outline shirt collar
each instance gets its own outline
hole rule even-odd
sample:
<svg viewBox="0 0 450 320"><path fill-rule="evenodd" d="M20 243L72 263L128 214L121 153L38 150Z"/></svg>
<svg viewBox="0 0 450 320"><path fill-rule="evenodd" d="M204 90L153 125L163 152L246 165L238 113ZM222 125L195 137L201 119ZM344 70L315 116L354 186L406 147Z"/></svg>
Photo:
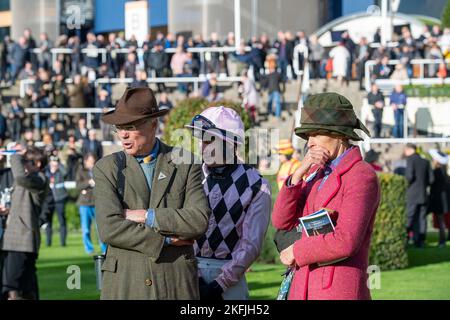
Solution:
<svg viewBox="0 0 450 320"><path fill-rule="evenodd" d="M354 147L352 147L354 146L350 147L346 150L340 155L335 159L331 161L330 166L329 164L330 169L333 169L337 167L340 162Z"/></svg>
<svg viewBox="0 0 450 320"><path fill-rule="evenodd" d="M149 155L139 156L137 156L135 157L138 162L141 163L143 162L146 163L150 162L157 158L159 152L160 146L160 144L159 139L155 139L155 144L152 150Z"/></svg>

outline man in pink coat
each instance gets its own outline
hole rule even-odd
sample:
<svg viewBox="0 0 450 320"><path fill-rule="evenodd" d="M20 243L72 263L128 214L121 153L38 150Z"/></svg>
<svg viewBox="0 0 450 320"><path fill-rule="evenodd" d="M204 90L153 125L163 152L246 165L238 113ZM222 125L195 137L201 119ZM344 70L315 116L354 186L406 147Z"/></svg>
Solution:
<svg viewBox="0 0 450 320"><path fill-rule="evenodd" d="M372 167L362 159L359 148L350 144L349 140L362 140L353 130L360 129L369 134L368 130L357 118L349 101L344 97L335 93L323 93L309 97L302 111L301 126L295 130L297 135L307 140L309 149L299 169L287 179L277 198L272 215L272 222L276 229L291 230L299 225L299 218L311 214L325 207L333 211L330 215L335 227L333 232L308 237L303 230L301 238L280 253L280 259L286 265L296 268L287 299L371 299L367 281L368 255L373 225L380 198L380 189L377 177Z"/></svg>

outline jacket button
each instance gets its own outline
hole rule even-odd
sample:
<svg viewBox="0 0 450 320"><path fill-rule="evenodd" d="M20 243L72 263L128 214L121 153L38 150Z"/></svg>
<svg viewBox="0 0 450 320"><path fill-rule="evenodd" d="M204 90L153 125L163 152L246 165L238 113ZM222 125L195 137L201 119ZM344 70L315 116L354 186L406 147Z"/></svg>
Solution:
<svg viewBox="0 0 450 320"><path fill-rule="evenodd" d="M152 284L152 280L150 279L146 279L145 282L146 287L147 286L151 286Z"/></svg>

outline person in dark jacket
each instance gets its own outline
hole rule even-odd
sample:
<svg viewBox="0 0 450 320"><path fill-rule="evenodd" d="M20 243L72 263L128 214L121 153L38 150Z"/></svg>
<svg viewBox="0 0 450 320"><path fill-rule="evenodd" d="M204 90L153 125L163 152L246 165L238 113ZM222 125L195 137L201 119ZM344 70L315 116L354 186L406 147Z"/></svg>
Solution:
<svg viewBox="0 0 450 320"><path fill-rule="evenodd" d="M2 107L1 102L0 100L0 145L4 145L3 144L7 136L8 130L7 126L7 122L6 117L1 113L2 111Z"/></svg>
<svg viewBox="0 0 450 320"><path fill-rule="evenodd" d="M366 37L362 37L356 49L355 62L357 69L357 77L359 84L359 86L360 90L364 90L363 85L363 80L365 76L365 64L369 59L371 55L371 48L369 45Z"/></svg>
<svg viewBox="0 0 450 320"><path fill-rule="evenodd" d="M368 102L373 108L372 110L374 118L374 125L373 130L374 134L374 138L381 138L382 122L383 110L385 103L385 99L383 94L378 88L378 87L375 83L371 85L371 90L367 96Z"/></svg>
<svg viewBox="0 0 450 320"><path fill-rule="evenodd" d="M428 200L427 189L433 182L433 175L429 161L423 158L416 152L417 148L414 144L408 143L405 148L404 152L406 157L406 167L405 176L408 183L406 205L407 203L407 229L409 240L412 233L415 246L420 248L425 246L426 230L426 224L427 204Z"/></svg>
<svg viewBox="0 0 450 320"><path fill-rule="evenodd" d="M67 142L62 149L60 153L60 158L65 166L67 173L66 177L67 181L76 181L76 175L80 166L82 166L82 160L83 156L81 154L81 149L77 143L76 139L74 135L68 135Z"/></svg>
<svg viewBox="0 0 450 320"><path fill-rule="evenodd" d="M385 56L380 57L382 58L377 59L378 61L373 70L373 80L378 79L388 79L390 76L393 70L389 64L389 57Z"/></svg>
<svg viewBox="0 0 450 320"><path fill-rule="evenodd" d="M51 156L50 158L49 165L46 170L45 173L49 181L54 200L54 209L57 213L60 229L60 242L62 247L66 246L67 229L66 224L65 205L69 196L64 184L65 179L66 175L66 171L64 167L57 156ZM47 246L51 246L52 242L52 231L53 210L50 210L48 219L48 223L46 228L47 242L46 241Z"/></svg>
<svg viewBox="0 0 450 320"><path fill-rule="evenodd" d="M282 105L281 99L282 87L284 88L284 84L283 79L281 74L276 70L274 65L270 65L269 70L269 74L263 77L261 82L262 86L268 90L269 97L268 102L268 113L272 115L272 103L275 103L275 116L279 118L281 117Z"/></svg>
<svg viewBox="0 0 450 320"><path fill-rule="evenodd" d="M25 148L21 146L16 146L17 154L11 155L11 167L15 181L13 187L10 209L0 208L0 212L6 212L8 216L2 246L2 250L7 252L4 263L2 294L10 300L30 299L35 300L39 299L36 269L36 264L40 243L40 231L39 220L42 205L49 191L48 181L43 171L47 163L47 159L44 153L35 147Z"/></svg>
<svg viewBox="0 0 450 320"><path fill-rule="evenodd" d="M404 119L405 108L407 103L407 97L403 90L403 86L400 84L396 84L394 90L390 96L390 104L394 111L394 118L395 122L393 130L393 136L396 138L403 138L406 133L407 136L408 132L404 132L404 121L407 121L407 119Z"/></svg>
<svg viewBox="0 0 450 320"><path fill-rule="evenodd" d="M277 54L278 58L277 63L280 69L281 74L281 78L283 82L287 80L287 72L286 74L288 63L288 58L287 47L286 49L287 43L286 38L283 32L282 31L278 31L277 36L278 37L273 46L277 51Z"/></svg>
<svg viewBox="0 0 450 320"><path fill-rule="evenodd" d="M63 74L56 74L55 79L52 84L51 94L52 94L53 105L58 108L65 108L67 105L67 94L68 94L66 85Z"/></svg>
<svg viewBox="0 0 450 320"><path fill-rule="evenodd" d="M102 109L104 113L108 112L111 107L112 109L113 105L110 93L109 94L107 90L101 89L103 90L97 90L98 92L96 102L96 107ZM113 141L112 129L111 126L98 119L100 123L100 129L101 127L103 141Z"/></svg>
<svg viewBox="0 0 450 320"><path fill-rule="evenodd" d="M435 214L439 227L439 247L445 247L446 240L445 233L446 226L445 225L444 215L450 211L450 206L448 194L449 179L447 173L448 155L436 149L431 149L429 152L433 159L433 168L434 181L431 185L430 191L429 212Z"/></svg>
<svg viewBox="0 0 450 320"><path fill-rule="evenodd" d="M77 173L76 182L77 189L80 193L77 202L79 209L84 247L87 254L92 254L94 250L93 244L92 244L90 231L92 222L96 227L95 210L95 205L93 189L95 185L93 178L92 170L95 164L96 159L94 154L88 152L84 157L83 165ZM106 252L106 245L100 241L101 250L103 254Z"/></svg>
<svg viewBox="0 0 450 320"><path fill-rule="evenodd" d="M77 121L77 126L75 129L75 134L74 132L75 139L81 143L88 138L88 130L86 126L86 119L82 117Z"/></svg>
<svg viewBox="0 0 450 320"><path fill-rule="evenodd" d="M10 53L11 60L11 64L12 84L14 85L18 75L21 70L25 64L26 61L27 49L26 39L24 37L20 37L18 43L14 44Z"/></svg>
<svg viewBox="0 0 450 320"><path fill-rule="evenodd" d="M88 131L88 138L83 141L82 150L82 154L93 153L96 159L99 159L103 157L103 149L102 144L96 137L96 132L93 128Z"/></svg>
<svg viewBox="0 0 450 320"><path fill-rule="evenodd" d="M87 33L87 43L83 45L82 44L82 49L88 49L82 54L83 60L83 65L88 68L94 70L98 68L99 66L99 54L97 50L99 47L99 43L97 42L95 34L91 33Z"/></svg>
<svg viewBox="0 0 450 320"><path fill-rule="evenodd" d="M148 64L150 69L154 71L157 78L161 77L165 77L168 68L169 58L168 54L164 51L162 41L156 41L154 45L154 51L150 53L149 58ZM164 83L158 83L157 85L160 92L165 91L165 87Z"/></svg>
<svg viewBox="0 0 450 320"><path fill-rule="evenodd" d="M12 174L12 170L9 168L5 168L6 160L6 156L0 154L0 191L3 192L12 187L14 179ZM5 228L6 221L6 217L0 213L0 244L2 241ZM1 249L1 245L0 248L0 288L2 288L2 278L5 253ZM0 291L0 302L3 298Z"/></svg>
<svg viewBox="0 0 450 320"><path fill-rule="evenodd" d="M8 53L8 49L7 40L4 39L3 41L0 41L0 83L6 81L7 72L8 60L7 62Z"/></svg>
<svg viewBox="0 0 450 320"><path fill-rule="evenodd" d="M132 53L128 53L127 60L125 63L123 70L124 70L125 76L127 78L133 78L133 80L136 76L136 70L138 66L138 62L135 53L130 52Z"/></svg>
<svg viewBox="0 0 450 320"><path fill-rule="evenodd" d="M11 105L8 114L8 119L9 123L8 127L10 128L11 138L13 141L18 142L20 141L23 124L23 121L25 117L24 109L23 108L19 103L18 99L16 98L12 98L11 101Z"/></svg>

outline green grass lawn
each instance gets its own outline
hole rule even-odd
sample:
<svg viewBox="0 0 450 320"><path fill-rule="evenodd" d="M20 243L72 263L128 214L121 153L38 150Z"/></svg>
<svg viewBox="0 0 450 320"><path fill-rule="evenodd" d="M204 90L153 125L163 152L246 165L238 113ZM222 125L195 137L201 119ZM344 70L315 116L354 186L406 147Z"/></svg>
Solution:
<svg viewBox="0 0 450 320"><path fill-rule="evenodd" d="M407 269L402 270L381 272L381 289L371 291L373 298L378 300L389 299L450 299L450 242L447 248L442 249L436 248L437 238L436 233L430 233L427 247L423 249L416 249L412 248L408 250L410 265ZM68 246L63 248L58 245L58 237L55 236L53 247L47 248L43 243L38 262L38 276L41 299L99 299L99 294L96 289L94 266L93 258L84 252L80 234L71 233L67 242ZM251 272L247 273L250 290L251 299L266 299L273 300L276 296L282 278L281 274L284 270L283 265L253 264ZM72 265L78 265L81 271L81 289L67 290L67 279L71 275L67 273L67 268ZM97 244L95 249L100 250Z"/></svg>

